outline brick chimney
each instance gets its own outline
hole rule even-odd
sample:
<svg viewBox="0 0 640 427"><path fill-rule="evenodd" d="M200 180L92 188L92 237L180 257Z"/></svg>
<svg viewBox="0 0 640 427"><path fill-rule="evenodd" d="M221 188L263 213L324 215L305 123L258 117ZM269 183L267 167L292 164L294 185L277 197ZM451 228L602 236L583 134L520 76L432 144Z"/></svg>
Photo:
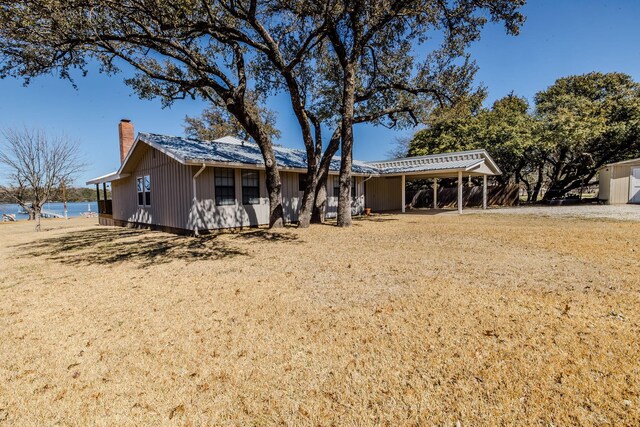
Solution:
<svg viewBox="0 0 640 427"><path fill-rule="evenodd" d="M120 157L122 163L128 154L134 142L134 126L129 119L122 119L120 122L118 127L119 131L119 135Z"/></svg>

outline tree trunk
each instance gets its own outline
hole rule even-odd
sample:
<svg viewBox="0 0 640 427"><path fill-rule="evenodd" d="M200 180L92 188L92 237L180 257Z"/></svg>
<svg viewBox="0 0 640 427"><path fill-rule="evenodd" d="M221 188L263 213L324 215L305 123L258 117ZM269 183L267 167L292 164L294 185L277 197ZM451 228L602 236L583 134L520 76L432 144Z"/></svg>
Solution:
<svg viewBox="0 0 640 427"><path fill-rule="evenodd" d="M35 230L36 232L40 232L41 230L41 215L40 208L36 208L35 211Z"/></svg>
<svg viewBox="0 0 640 427"><path fill-rule="evenodd" d="M64 214L64 218L67 219L68 219L67 203L66 192L66 186L64 182L64 180L61 185L62 189L63 206ZM105 200L107 199L106 192L105 190Z"/></svg>
<svg viewBox="0 0 640 427"><path fill-rule="evenodd" d="M315 199L313 211L311 219L311 223L323 223L325 219L326 206L327 194L327 174L322 174L322 175L316 184Z"/></svg>
<svg viewBox="0 0 640 427"><path fill-rule="evenodd" d="M305 188L301 202L301 206L298 218L298 225L302 228L308 228L310 224L314 205L316 190L316 167L315 165L309 166L305 181Z"/></svg>
<svg viewBox="0 0 640 427"><path fill-rule="evenodd" d="M281 181L271 139L262 126L259 118L254 116L248 109L242 96L235 94L226 99L227 107L229 111L245 129L254 140L259 147L261 151L265 165L266 179L266 183L269 200L269 228L279 228L284 227L284 212L282 204ZM237 99L232 96L238 97Z"/></svg>
<svg viewBox="0 0 640 427"><path fill-rule="evenodd" d="M265 161L266 182L269 200L269 228L279 228L284 227L284 213L282 204L281 181L277 166L275 161L275 157L271 152L272 159Z"/></svg>
<svg viewBox="0 0 640 427"><path fill-rule="evenodd" d="M352 225L351 206L351 183L352 161L353 139L353 124L355 93L355 65L349 62L344 69L343 103L342 108L341 141L342 148L339 181L340 183L340 190L338 203L337 224L340 227L348 227Z"/></svg>
<svg viewBox="0 0 640 427"><path fill-rule="evenodd" d="M336 128L320 162L317 174L314 206L312 218L312 223L322 223L325 219L327 194L327 184L331 162L340 145L340 132L341 128Z"/></svg>
<svg viewBox="0 0 640 427"><path fill-rule="evenodd" d="M538 177L531 196L531 202L535 203L538 199L541 188L544 181L544 165L543 163L538 165Z"/></svg>

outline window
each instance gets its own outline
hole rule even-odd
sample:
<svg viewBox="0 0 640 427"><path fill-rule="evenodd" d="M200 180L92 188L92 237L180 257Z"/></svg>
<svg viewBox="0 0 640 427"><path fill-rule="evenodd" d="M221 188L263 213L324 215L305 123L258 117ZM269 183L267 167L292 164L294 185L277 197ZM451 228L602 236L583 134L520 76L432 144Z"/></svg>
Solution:
<svg viewBox="0 0 640 427"><path fill-rule="evenodd" d="M339 197L340 192L340 188L339 177L334 177L333 185L334 185L333 193L334 197ZM351 198L355 200L356 194L356 178L352 176L351 185Z"/></svg>
<svg viewBox="0 0 640 427"><path fill-rule="evenodd" d="M259 171L241 170L242 182L242 203L246 205L247 204L260 204L259 183Z"/></svg>
<svg viewBox="0 0 640 427"><path fill-rule="evenodd" d="M234 170L225 168L214 168L215 192L215 201L216 205L232 205L236 203L235 194L235 189Z"/></svg>
<svg viewBox="0 0 640 427"><path fill-rule="evenodd" d="M356 198L356 178L354 177L352 177L351 188L351 198L354 199Z"/></svg>
<svg viewBox="0 0 640 427"><path fill-rule="evenodd" d="M138 177L136 182L137 186L137 190L138 204L140 206L151 206L151 197L150 178L149 174L142 177Z"/></svg>
<svg viewBox="0 0 640 427"><path fill-rule="evenodd" d="M298 173L299 181L299 192L304 192L306 185L306 174L304 174L300 173L299 175Z"/></svg>

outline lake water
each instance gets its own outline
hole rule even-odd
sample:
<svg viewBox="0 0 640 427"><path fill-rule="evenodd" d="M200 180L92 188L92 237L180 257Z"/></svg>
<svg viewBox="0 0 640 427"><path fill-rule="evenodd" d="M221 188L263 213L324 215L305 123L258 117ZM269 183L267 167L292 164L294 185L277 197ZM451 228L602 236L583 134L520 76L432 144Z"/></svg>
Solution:
<svg viewBox="0 0 640 427"><path fill-rule="evenodd" d="M82 215L82 213L90 211L93 212L98 212L97 202L71 202L67 204L67 213L68 217L77 217ZM28 215L19 213L22 209L18 204L4 204L0 203L0 214L16 214L16 219L21 220L28 219ZM63 202L53 202L51 203L47 203L43 208L44 211L63 215L64 211Z"/></svg>

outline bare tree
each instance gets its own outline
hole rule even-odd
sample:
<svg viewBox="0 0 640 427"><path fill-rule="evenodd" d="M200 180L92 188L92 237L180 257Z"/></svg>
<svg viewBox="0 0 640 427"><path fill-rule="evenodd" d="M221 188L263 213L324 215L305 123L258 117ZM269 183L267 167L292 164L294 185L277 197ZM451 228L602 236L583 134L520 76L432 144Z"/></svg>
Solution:
<svg viewBox="0 0 640 427"><path fill-rule="evenodd" d="M0 163L7 168L8 181L6 186L0 186L0 193L13 200L27 211L30 217L36 220L35 231L41 231L40 221L42 209L45 203L56 196L63 183L71 182L74 175L78 173L83 167L78 155L78 145L65 137L54 137L47 135L43 130L25 129L8 129L1 132L4 142L0 147Z"/></svg>

